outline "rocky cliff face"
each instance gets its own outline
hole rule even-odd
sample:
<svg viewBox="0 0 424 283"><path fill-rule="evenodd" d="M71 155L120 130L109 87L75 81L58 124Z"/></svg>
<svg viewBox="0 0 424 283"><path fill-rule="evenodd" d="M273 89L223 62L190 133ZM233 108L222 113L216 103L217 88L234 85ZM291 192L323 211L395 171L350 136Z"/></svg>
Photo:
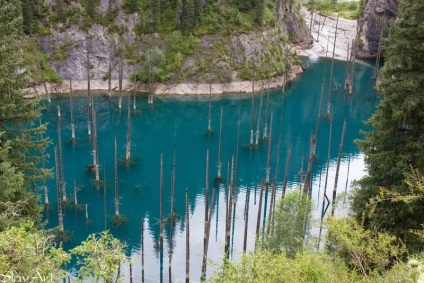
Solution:
<svg viewBox="0 0 424 283"><path fill-rule="evenodd" d="M112 66L111 76L114 80L118 79L119 50L125 50L130 47L137 58L123 58L123 79L129 79L132 74L141 69L146 67L146 56L153 45L164 51L167 47L164 38L158 34L136 34L135 27L139 20L138 14L126 15L121 9L117 16L116 20L119 25L125 28L125 32L118 35L109 31L106 27L99 25L94 25L87 31L83 31L76 25L66 28L49 29L50 35L38 37L42 51L55 58L51 63L53 68L65 80L71 78L76 81L87 79L87 51L90 63L90 78L98 81L102 80L106 83L110 62ZM292 43L307 45L312 43L312 38L307 28L298 13L290 13L285 16L283 22L277 27L264 31L255 31L245 34L235 34L230 36L216 35L206 35L200 38L200 43L193 54L184 59L181 68L184 73L184 79L172 77L170 83L180 82L197 82L203 78L198 66L199 59L204 58L205 54L212 55L212 64L220 75L213 78L215 82L225 82L243 80L234 66L239 65L253 56L261 57L266 51L275 52L269 48L277 46L286 51L285 45L289 39ZM101 12L107 8L106 1L102 0L97 8ZM218 46L223 48L218 55L214 54Z"/></svg>
<svg viewBox="0 0 424 283"><path fill-rule="evenodd" d="M384 28L390 20L396 17L397 13L397 0L368 0L365 7L365 10L362 17L358 21L358 48L356 53L356 57L365 59L374 58L377 56L381 33ZM383 36L386 35L383 30Z"/></svg>

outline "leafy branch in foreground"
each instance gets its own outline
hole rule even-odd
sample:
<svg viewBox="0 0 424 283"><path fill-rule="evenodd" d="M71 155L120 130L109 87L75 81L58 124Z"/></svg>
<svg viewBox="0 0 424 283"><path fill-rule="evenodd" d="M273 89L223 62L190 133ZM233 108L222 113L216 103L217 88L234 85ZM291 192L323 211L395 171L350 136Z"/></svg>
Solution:
<svg viewBox="0 0 424 283"><path fill-rule="evenodd" d="M121 243L119 239L114 238L107 230L97 235L92 233L89 237L78 246L71 250L71 253L77 256L77 263L81 266L78 272L78 276L81 278L82 282L88 282L90 277L94 282L100 278L107 282L107 283L116 282L121 278L120 266L127 261L127 259L124 253L125 244Z"/></svg>

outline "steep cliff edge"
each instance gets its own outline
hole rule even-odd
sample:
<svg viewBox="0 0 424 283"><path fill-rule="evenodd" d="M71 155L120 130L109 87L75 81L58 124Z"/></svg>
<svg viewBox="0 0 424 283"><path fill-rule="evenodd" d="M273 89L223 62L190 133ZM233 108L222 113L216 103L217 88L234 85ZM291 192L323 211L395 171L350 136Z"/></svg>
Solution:
<svg viewBox="0 0 424 283"><path fill-rule="evenodd" d="M77 23L61 23L54 27L49 27L45 35L38 36L42 51L49 56L51 67L62 77L65 86L60 87L56 90L64 90L72 77L74 89L85 89L88 69L93 89L107 89L109 75L112 79L112 89L118 87L119 67L122 61L124 88L132 88L136 85L142 89L148 81L148 73L153 72L151 79L156 83L161 83L162 87L157 84L154 91L163 93L164 85L184 84L184 86L208 83L221 84L248 81L254 79L261 80L280 77L284 73L299 73L298 62L294 53L289 51L292 44L305 46L312 43L312 38L298 10L285 4L281 7L282 17L276 21L276 26L229 34L222 33L198 35L191 35L175 30L169 33L141 33L139 27L142 15L135 13L124 13L118 1L113 25L92 24L87 28ZM108 1L101 1L96 8L99 14L106 13ZM186 94L196 91L185 89ZM54 4L45 1L48 7ZM239 91L249 91L243 88ZM130 82L137 81L137 85ZM238 90L234 86L231 90ZM256 69L252 71L254 64Z"/></svg>
<svg viewBox="0 0 424 283"><path fill-rule="evenodd" d="M358 21L358 35L357 44L358 46L356 54L356 58L369 59L376 58L382 32L382 28L384 28L390 20L396 17L397 13L397 0L368 0L365 6L365 9L362 16ZM383 29L383 37L386 36Z"/></svg>

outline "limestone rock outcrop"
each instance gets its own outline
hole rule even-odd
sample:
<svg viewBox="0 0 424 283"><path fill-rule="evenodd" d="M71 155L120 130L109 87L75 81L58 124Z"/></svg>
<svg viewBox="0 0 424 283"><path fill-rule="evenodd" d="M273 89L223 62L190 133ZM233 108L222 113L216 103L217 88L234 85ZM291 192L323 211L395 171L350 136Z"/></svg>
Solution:
<svg viewBox="0 0 424 283"><path fill-rule="evenodd" d="M358 21L358 37L357 41L358 47L356 53L356 58L369 59L376 58L382 32L382 28L384 29L387 25L389 21L397 16L398 0L364 0L366 3L363 15ZM383 29L383 38L386 34Z"/></svg>

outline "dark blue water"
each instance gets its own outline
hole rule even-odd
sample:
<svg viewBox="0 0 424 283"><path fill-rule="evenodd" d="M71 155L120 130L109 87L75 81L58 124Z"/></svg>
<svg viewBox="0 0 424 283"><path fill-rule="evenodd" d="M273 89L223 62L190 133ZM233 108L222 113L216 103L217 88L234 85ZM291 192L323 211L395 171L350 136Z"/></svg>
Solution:
<svg viewBox="0 0 424 283"><path fill-rule="evenodd" d="M216 134L210 138L202 134L207 129L208 107L208 97L155 97L153 110L148 108L146 96L137 96L137 114L132 111L131 120L132 155L138 163L130 167L119 165L120 212L129 220L122 227L111 226L111 218L114 214L114 137L117 137L119 158L124 157L127 126L127 104L124 96L122 112L118 112L118 97L109 99L101 95L95 97L94 103L97 114L97 122L100 174L106 178L107 228L128 245L127 254L132 257L134 264L133 273L138 282L141 274L140 245L141 221L144 218L146 277L155 282L159 280L162 266L162 277L168 278L168 253L170 239L173 244L173 260L172 279L184 279L185 272L185 188L189 188L190 206L191 276L192 280L199 280L203 247L205 170L206 150L210 150L210 186L219 188L212 221L209 257L216 262L223 256L225 227L225 185L228 179L227 164L236 153L237 139L237 123L240 109L240 139L236 215L231 257L237 259L242 252L244 224L244 207L247 186L251 188L248 249L253 250L259 194L258 183L265 178L268 144L261 141L256 151L243 146L249 142L251 101L251 95L230 94L212 98L212 127ZM286 89L284 97L280 89L271 91L269 95L269 113L274 112L273 135L271 161L271 180L275 175L280 111L283 105L283 121L278 179L278 197L281 193L288 145L293 147L289 173L289 189L298 189L301 181L298 171L306 171L309 152L310 135L315 129L318 116L320 120L316 156L313 168L313 182L312 195L315 203L320 206L325 170L330 122L325 116L329 90L325 88L321 116L318 111L324 65L329 73L330 61L321 60L311 64L309 69ZM87 135L87 97L74 97L74 116L76 127L76 136L79 142L76 146L67 142L71 137L69 103L69 96L57 96L43 113L43 120L49 123L47 133L53 144L49 148L50 160L47 166L54 167L53 145L57 144L57 119L56 104L61 106L62 114L61 118L64 167L68 199L73 197L73 181L84 188L78 192L78 203L88 204L89 224L85 222L85 212L69 208L65 209L64 224L66 230L72 231L72 238L64 247L71 248L79 244L90 233L103 231L104 227L104 190L93 185L94 175L87 171L86 166L92 163L92 144ZM331 98L333 113L333 135L331 151L331 164L328 187L332 190L336 162L344 118L348 121L338 187L339 192L344 191L347 177L347 159L351 159L349 180L362 176L364 168L362 156L353 141L360 136L359 131L366 128L363 122L370 117L378 101L371 79L373 68L365 63L356 65L354 95L349 97L343 90L346 63L335 61L335 79L340 85ZM163 265L161 265L158 246L159 230L159 217L160 153L164 154L164 216L170 215L170 185L174 146L174 132L176 132L176 162L175 207L177 217L172 228L173 238L169 239L170 224L165 223L165 235ZM219 119L221 105L223 109L222 143L223 185L217 187L213 181L217 174ZM57 211L55 181L51 179L48 183L52 209L45 217L50 228L57 225ZM261 137L265 118L265 95L261 121ZM255 120L258 115L259 93L255 97ZM212 272L216 267L208 266L208 273Z"/></svg>

